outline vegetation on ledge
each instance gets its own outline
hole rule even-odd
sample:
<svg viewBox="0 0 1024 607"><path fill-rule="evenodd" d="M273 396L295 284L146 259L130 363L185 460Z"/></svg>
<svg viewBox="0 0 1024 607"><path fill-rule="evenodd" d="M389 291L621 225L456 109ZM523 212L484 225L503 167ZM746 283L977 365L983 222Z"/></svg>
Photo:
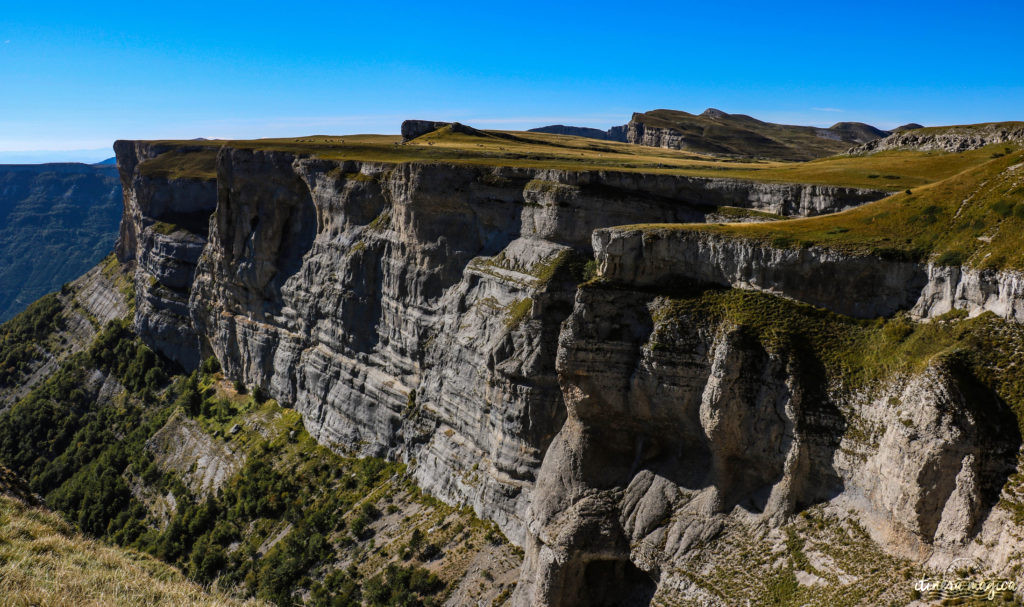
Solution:
<svg viewBox="0 0 1024 607"><path fill-rule="evenodd" d="M769 294L738 289L706 289L698 287L686 287L658 298L653 308L655 331L651 338L651 348L669 348L676 326L717 326L722 323L741 327L771 351L795 353L803 361L813 361L813 366L802 370L813 375L815 384L837 387L848 393L881 386L888 381L923 371L928 365L939 364L953 372L974 378L971 383L1003 400L1015 414L1024 430L1024 366L1021 362L1020 344L1024 344L1024 325L1001 320L989 312L970 319L961 311L952 312L931 322L914 322L904 315L870 320L856 319ZM584 288L603 288L600 284Z"/></svg>
<svg viewBox="0 0 1024 607"><path fill-rule="evenodd" d="M651 230L697 230L765 242L777 247L801 247L820 246L855 255L872 255L884 258L920 261L930 260L945 265L965 265L987 269L1024 269L1024 249L1020 245L1024 229L1024 153L1010 149L1008 153L937 183L913 189L837 214L765 223L727 224L647 224L636 227Z"/></svg>

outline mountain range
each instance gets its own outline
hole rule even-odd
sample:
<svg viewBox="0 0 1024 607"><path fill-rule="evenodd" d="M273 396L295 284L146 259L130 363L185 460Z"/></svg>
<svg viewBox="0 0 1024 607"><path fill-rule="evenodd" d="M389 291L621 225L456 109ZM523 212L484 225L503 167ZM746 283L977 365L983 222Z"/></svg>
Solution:
<svg viewBox="0 0 1024 607"><path fill-rule="evenodd" d="M79 276L105 256L113 245L122 209L121 185L116 165L109 162L96 165L69 163L30 165L0 165L0 321L6 320L43 295L58 289L65 283Z"/></svg>

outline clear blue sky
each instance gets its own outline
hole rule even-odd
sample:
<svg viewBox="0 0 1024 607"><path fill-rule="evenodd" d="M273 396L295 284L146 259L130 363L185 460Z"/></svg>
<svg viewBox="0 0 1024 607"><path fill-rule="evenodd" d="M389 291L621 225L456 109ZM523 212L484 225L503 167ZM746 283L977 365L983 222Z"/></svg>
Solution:
<svg viewBox="0 0 1024 607"><path fill-rule="evenodd" d="M455 119L482 127L520 129L558 122L605 128L626 122L633 111L668 108L699 112L709 106L779 122L826 125L842 120L863 121L887 128L913 120L927 125L1024 119L1024 2L715 2L518 2L514 3L208 2L5 3L0 18L0 162L31 156L24 151L79 150L101 159L116 138L260 137L323 133L396 132L403 118ZM63 159L71 154L45 152L38 159Z"/></svg>

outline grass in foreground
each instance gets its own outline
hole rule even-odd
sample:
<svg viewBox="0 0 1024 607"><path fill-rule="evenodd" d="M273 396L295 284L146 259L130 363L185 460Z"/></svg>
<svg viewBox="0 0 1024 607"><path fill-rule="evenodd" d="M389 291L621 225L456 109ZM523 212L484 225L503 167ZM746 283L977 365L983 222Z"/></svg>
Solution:
<svg viewBox="0 0 1024 607"><path fill-rule="evenodd" d="M0 606L127 606L198 606L263 605L257 601L238 601L217 593L212 593L189 581L177 570L147 555L106 545L83 536L74 530L57 515L41 508L32 507L15 498L0 494Z"/></svg>
<svg viewBox="0 0 1024 607"><path fill-rule="evenodd" d="M889 259L930 260L946 265L962 265L990 269L1024 269L1024 247L1020 247L1024 229L1024 153L1018 150L993 159L937 183L903 192L841 213L810 218L751 224L646 224L637 227L652 230L704 230L731 236L767 242L778 247L798 247L821 246L856 255L874 255Z"/></svg>

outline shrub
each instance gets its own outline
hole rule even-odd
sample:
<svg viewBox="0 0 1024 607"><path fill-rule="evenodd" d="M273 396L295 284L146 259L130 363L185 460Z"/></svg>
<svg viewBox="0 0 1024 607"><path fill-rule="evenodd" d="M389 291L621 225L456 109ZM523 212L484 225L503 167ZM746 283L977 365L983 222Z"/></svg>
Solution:
<svg viewBox="0 0 1024 607"><path fill-rule="evenodd" d="M212 374L216 373L220 371L221 367L219 362L215 356L211 356L204 360L201 366L201 371L206 374Z"/></svg>
<svg viewBox="0 0 1024 607"><path fill-rule="evenodd" d="M1003 199L992 204L991 209L1002 217L1007 217L1013 213L1015 205L1013 201L1007 199Z"/></svg>
<svg viewBox="0 0 1024 607"><path fill-rule="evenodd" d="M961 265L966 261L967 255L960 251L954 251L950 250L943 253L936 259L935 263L939 265L952 266L957 266Z"/></svg>

